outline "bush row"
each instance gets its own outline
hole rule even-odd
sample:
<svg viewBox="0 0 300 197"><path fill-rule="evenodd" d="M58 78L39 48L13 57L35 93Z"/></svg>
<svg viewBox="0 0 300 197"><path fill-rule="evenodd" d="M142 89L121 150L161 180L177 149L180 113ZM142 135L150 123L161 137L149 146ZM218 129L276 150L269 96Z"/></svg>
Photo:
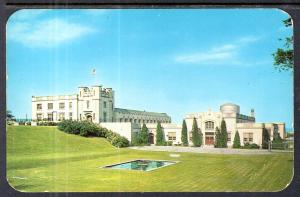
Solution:
<svg viewBox="0 0 300 197"><path fill-rule="evenodd" d="M57 122L47 121L38 121L37 124L37 126L57 126L58 123Z"/></svg>
<svg viewBox="0 0 300 197"><path fill-rule="evenodd" d="M260 146L254 143L249 144L251 143L245 143L244 146L240 147L243 149L259 149L260 147Z"/></svg>
<svg viewBox="0 0 300 197"><path fill-rule="evenodd" d="M59 130L60 130L66 133L71 134L79 135L85 137L90 137L88 136L97 137L103 137L107 139L113 146L120 147L128 147L129 145L129 141L124 137L120 135L119 134L105 128L103 128L91 122L85 121L81 121L65 120L57 124Z"/></svg>

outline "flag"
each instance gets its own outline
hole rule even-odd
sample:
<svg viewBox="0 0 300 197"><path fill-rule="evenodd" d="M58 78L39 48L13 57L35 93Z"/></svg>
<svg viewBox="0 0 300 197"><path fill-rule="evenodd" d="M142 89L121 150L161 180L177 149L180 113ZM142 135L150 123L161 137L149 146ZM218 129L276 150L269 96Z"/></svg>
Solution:
<svg viewBox="0 0 300 197"><path fill-rule="evenodd" d="M96 74L96 69L94 69L96 68L92 69L92 75L95 76Z"/></svg>

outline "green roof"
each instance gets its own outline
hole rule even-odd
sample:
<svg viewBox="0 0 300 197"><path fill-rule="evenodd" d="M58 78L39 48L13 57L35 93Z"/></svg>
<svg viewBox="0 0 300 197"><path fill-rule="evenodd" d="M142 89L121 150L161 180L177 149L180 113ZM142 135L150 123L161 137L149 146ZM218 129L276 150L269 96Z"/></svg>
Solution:
<svg viewBox="0 0 300 197"><path fill-rule="evenodd" d="M144 115L162 116L170 118L166 113L151 112L136 110L126 109L118 108L114 108L114 112L121 113L133 114Z"/></svg>

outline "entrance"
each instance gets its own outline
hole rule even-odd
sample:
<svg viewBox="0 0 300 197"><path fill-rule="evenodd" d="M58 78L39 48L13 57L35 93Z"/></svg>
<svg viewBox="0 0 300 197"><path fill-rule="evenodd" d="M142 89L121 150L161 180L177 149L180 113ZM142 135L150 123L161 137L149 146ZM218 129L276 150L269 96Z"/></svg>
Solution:
<svg viewBox="0 0 300 197"><path fill-rule="evenodd" d="M149 142L150 144L154 144L154 134L153 133L149 133Z"/></svg>
<svg viewBox="0 0 300 197"><path fill-rule="evenodd" d="M92 122L92 116L90 114L86 114L86 120L90 122Z"/></svg>
<svg viewBox="0 0 300 197"><path fill-rule="evenodd" d="M205 145L214 145L214 137L212 136L206 136L205 139Z"/></svg>

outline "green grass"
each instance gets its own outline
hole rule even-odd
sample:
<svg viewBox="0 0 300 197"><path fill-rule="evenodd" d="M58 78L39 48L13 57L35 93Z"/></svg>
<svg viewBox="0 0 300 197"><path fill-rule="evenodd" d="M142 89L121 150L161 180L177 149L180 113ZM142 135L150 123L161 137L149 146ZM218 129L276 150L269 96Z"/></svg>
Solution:
<svg viewBox="0 0 300 197"><path fill-rule="evenodd" d="M87 138L63 133L53 127L7 126L7 178L11 186L20 191L33 192L39 191L60 192L108 191L112 192L131 191L175 192L180 191L278 191L284 189L291 181L293 174L293 153L279 153L267 155L231 155L180 153L181 157L172 159L167 152L155 152L134 150L126 148L118 149L110 145L104 138ZM97 167L140 158L163 160L176 160L181 162L176 164L148 172L125 170L103 169Z"/></svg>

